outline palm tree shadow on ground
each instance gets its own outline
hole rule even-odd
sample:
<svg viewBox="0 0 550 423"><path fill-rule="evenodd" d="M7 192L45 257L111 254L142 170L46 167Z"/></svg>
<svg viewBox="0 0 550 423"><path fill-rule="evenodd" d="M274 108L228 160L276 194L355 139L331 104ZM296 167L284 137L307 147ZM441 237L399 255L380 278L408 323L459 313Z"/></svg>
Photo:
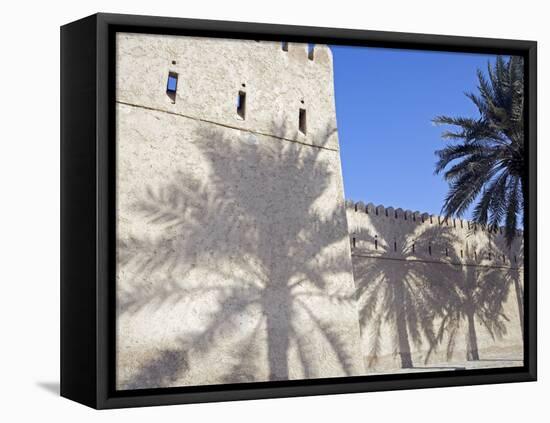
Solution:
<svg viewBox="0 0 550 423"><path fill-rule="evenodd" d="M179 372L187 372L194 365L191 357L215 351L221 339L235 338L234 365L218 382L243 382L259 380L262 363L261 349L265 346L268 380L289 380L289 351L294 344L305 378L323 376L318 348L305 340L306 331L315 332L338 361L341 375L357 374L355 351L344 330L320 310L331 307L353 310L353 286L337 288L338 275L349 273L349 247L341 248L348 243L343 205L326 209L322 204L336 192L334 183L339 177L330 166L331 155L338 154L324 148L336 129L327 128L318 147L305 147L297 143L254 136L242 139L222 129L200 129L194 135L195 142L210 172L207 180L200 180L191 172L181 171L160 187L149 186L135 205L135 211L161 236L133 235L120 238L118 244L118 264L125 275L138 275L117 292L118 316L131 316L146 309L150 312L165 306L193 307L207 297L212 300L207 310L201 313L207 325L193 333L182 333L177 351L185 351L185 360L179 360L169 351L161 351L152 358L124 385L128 387L160 386ZM242 337L242 321L252 315L256 319L247 335ZM274 125L273 133L292 139L295 135L282 126ZM159 365L165 356L181 365ZM205 280L191 280L199 269Z"/></svg>

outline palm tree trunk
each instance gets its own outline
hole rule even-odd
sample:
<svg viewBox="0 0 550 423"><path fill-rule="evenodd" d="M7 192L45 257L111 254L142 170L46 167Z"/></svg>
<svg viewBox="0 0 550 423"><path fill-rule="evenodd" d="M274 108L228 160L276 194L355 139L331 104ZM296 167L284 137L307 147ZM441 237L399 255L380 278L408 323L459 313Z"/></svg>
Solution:
<svg viewBox="0 0 550 423"><path fill-rule="evenodd" d="M267 317L267 343L268 353L269 375L269 380L288 380L289 376L287 352L289 344L288 331L282 328L274 315L270 314Z"/></svg>
<svg viewBox="0 0 550 423"><path fill-rule="evenodd" d="M412 368L413 364L410 351L410 347L408 337L408 333L406 325L403 318L399 318L397 324L398 336L399 348L399 352L401 363L401 368Z"/></svg>
<svg viewBox="0 0 550 423"><path fill-rule="evenodd" d="M525 174L521 176L522 193L523 199L523 204L525 205L528 201L528 194L526 182L527 176L526 174Z"/></svg>
<svg viewBox="0 0 550 423"><path fill-rule="evenodd" d="M519 277L520 273L518 269L517 275L514 275L514 283L518 307L518 311L520 322L521 327L522 339L524 336L524 308L523 293L520 286L519 281ZM522 191L523 201L524 207L528 200L528 195L526 181L527 175L525 170L521 178ZM525 220L525 209L524 212L524 222ZM519 264L522 265L522 263Z"/></svg>
<svg viewBox="0 0 550 423"><path fill-rule="evenodd" d="M401 363L401 368L412 368L413 364L411 356L406 319L406 311L404 303L404 295L403 291L404 287L400 281L396 285L395 295L396 303L394 306L396 307L396 325L398 340L398 346Z"/></svg>
<svg viewBox="0 0 550 423"><path fill-rule="evenodd" d="M519 272L518 270L518 274L513 276L518 309L520 324L521 328L522 338L524 337L524 314L523 297L523 293L521 289L521 287L519 283Z"/></svg>
<svg viewBox="0 0 550 423"><path fill-rule="evenodd" d="M467 354L467 361L475 361L479 360L479 355L477 341L477 336L475 327L474 312L472 311L468 311L467 314L468 331Z"/></svg>
<svg viewBox="0 0 550 423"><path fill-rule="evenodd" d="M289 380L288 356L288 352L290 341L290 316L288 290L286 286L280 287L272 285L266 287L265 296L264 311L266 318L267 342L267 348L269 371L269 380Z"/></svg>

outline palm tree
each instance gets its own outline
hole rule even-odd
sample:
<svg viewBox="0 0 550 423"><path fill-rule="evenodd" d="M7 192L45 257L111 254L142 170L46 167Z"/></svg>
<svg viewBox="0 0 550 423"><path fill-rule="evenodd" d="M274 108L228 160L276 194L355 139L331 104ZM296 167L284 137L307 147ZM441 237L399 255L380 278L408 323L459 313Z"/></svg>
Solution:
<svg viewBox="0 0 550 423"><path fill-rule="evenodd" d="M435 170L436 175L442 172L449 185L449 190L443 206L443 213L448 216L455 215L459 217L478 199L473 212L473 220L494 229L503 222L505 227L505 235L509 246L514 238L526 195L526 177L524 156L524 126L523 107L524 103L523 62L521 57L511 56L507 61L499 56L494 65L488 64L488 80L481 70L477 72L479 94L467 93L466 96L478 107L480 118L439 116L434 119L433 123L456 126L456 129L447 131L442 134L443 138L450 140L451 144L436 152L438 159Z"/></svg>

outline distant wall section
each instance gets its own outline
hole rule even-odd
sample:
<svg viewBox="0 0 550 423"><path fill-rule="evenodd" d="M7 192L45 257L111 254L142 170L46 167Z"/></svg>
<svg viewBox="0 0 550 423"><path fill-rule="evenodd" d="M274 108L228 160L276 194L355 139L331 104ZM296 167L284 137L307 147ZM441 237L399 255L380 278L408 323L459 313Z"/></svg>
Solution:
<svg viewBox="0 0 550 423"><path fill-rule="evenodd" d="M470 366L473 350L478 350L477 366L483 366L482 360L502 361L502 365L515 365L523 359L522 325L523 313L523 240L520 231L510 249L506 244L502 229L492 231L471 222L405 210L347 201L347 213L355 281L358 292L358 304L367 372L383 372L400 370L408 361L414 367L441 367L461 368Z"/></svg>

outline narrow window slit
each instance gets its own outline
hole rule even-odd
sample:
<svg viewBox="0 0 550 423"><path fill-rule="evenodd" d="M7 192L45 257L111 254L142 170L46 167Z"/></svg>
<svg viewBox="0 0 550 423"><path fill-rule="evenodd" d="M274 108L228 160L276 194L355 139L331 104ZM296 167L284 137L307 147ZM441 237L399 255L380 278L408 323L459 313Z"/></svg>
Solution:
<svg viewBox="0 0 550 423"><path fill-rule="evenodd" d="M288 52L288 42L282 42L282 50L286 52Z"/></svg>
<svg viewBox="0 0 550 423"><path fill-rule="evenodd" d="M243 91L239 91L237 101L237 113L239 117L243 120L245 119L246 107L246 93Z"/></svg>
<svg viewBox="0 0 550 423"><path fill-rule="evenodd" d="M375 249L378 249L378 242L377 237L375 234L375 239L374 243L375 245Z"/></svg>
<svg viewBox="0 0 550 423"><path fill-rule="evenodd" d="M302 108L300 108L299 111L299 130L302 134L306 135L307 133L306 112L306 110Z"/></svg>
<svg viewBox="0 0 550 423"><path fill-rule="evenodd" d="M309 60L313 60L314 58L314 54L315 44L308 43L308 58Z"/></svg>
<svg viewBox="0 0 550 423"><path fill-rule="evenodd" d="M397 251L397 244L395 240L394 243L394 251Z"/></svg>
<svg viewBox="0 0 550 423"><path fill-rule="evenodd" d="M432 255L432 247L430 244L428 247L428 251L430 256Z"/></svg>
<svg viewBox="0 0 550 423"><path fill-rule="evenodd" d="M354 236L352 239L352 245L354 249L356 246L356 239Z"/></svg>
<svg viewBox="0 0 550 423"><path fill-rule="evenodd" d="M169 72L168 76L166 89L166 93L173 103L175 103L176 99L176 95L178 82L178 74L174 72Z"/></svg>

